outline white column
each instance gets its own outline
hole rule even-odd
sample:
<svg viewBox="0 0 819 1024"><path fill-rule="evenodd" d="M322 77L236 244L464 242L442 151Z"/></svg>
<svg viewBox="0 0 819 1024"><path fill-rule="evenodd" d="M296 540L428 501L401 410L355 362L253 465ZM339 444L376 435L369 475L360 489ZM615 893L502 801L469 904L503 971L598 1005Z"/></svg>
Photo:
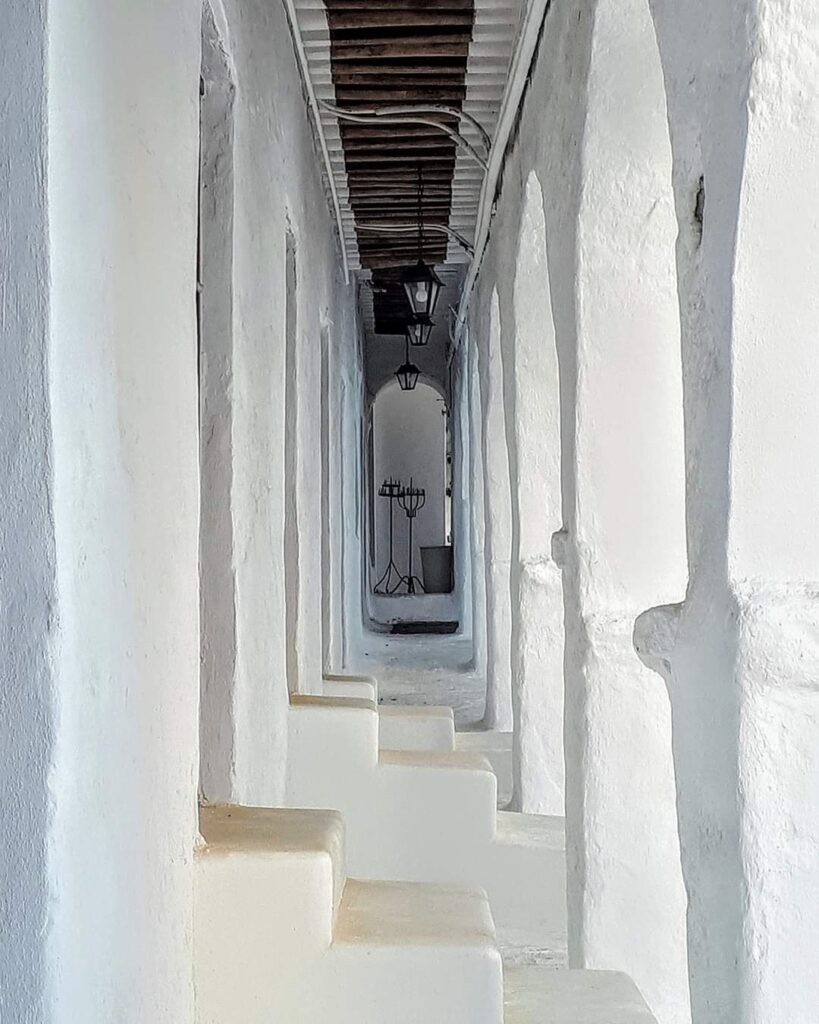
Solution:
<svg viewBox="0 0 819 1024"><path fill-rule="evenodd" d="M513 728L511 688L511 596L510 571L512 536L511 490L505 424L501 346L501 325L497 291L492 296L487 318L475 335L478 351L482 428L481 435L484 478L484 558L487 634L487 701L485 723L488 728L508 732Z"/></svg>
<svg viewBox="0 0 819 1024"><path fill-rule="evenodd" d="M54 539L52 422L49 404L49 255L47 186L47 13L45 0L12 0L3 10L3 59L0 63L0 196L0 341L3 353L2 393L0 397L0 718L0 889L3 906L3 937L0 946L0 1019L45 1024L50 1018L47 991L49 981L48 940L52 912L49 863L54 811L50 782L58 709L53 645L58 613Z"/></svg>
<svg viewBox="0 0 819 1024"><path fill-rule="evenodd" d="M521 197L522 213L513 286L513 329L504 332L502 350L511 492L512 548L511 577L511 653L513 718L513 807L525 812L558 815L564 814L564 752L563 591L560 569L551 557L551 537L562 525L560 462L560 395L555 330L552 314L542 191L537 175L531 172Z"/></svg>
<svg viewBox="0 0 819 1024"><path fill-rule="evenodd" d="M201 3L189 0L169 5L162 0L55 0L49 3L48 168L51 303L50 398L53 420L53 496L59 604L53 610L59 702L57 745L48 785L56 820L49 856L53 874L49 1021L104 1021L191 1024L194 1014L191 974L192 863L195 846L199 652L198 557L198 421L195 298Z"/></svg>
<svg viewBox="0 0 819 1024"><path fill-rule="evenodd" d="M689 951L694 1019L697 1024L789 1024L814 1021L819 1000L816 954L819 934L819 541L816 529L819 483L816 339L819 335L819 196L815 187L819 149L819 4L748 1L726 5L658 2L653 6L669 95L680 238L678 250L682 299L690 585L684 605L650 612L639 622L637 639L647 660L665 671L671 692L683 864L689 896Z"/></svg>
<svg viewBox="0 0 819 1024"><path fill-rule="evenodd" d="M472 600L473 646L476 671L487 673L487 616L485 559L484 488L483 445L482 437L483 431L477 345L472 330L465 332L463 343L468 345L467 370L469 385L469 411L470 433L469 453L470 509L470 534L472 565Z"/></svg>
<svg viewBox="0 0 819 1024"><path fill-rule="evenodd" d="M594 13L585 128L581 154L582 181L578 233L576 388L571 396L573 442L565 446L574 482L572 507L566 509L568 531L555 536L555 555L564 560L566 588L566 692L567 808L570 915L570 958L575 966L623 970L634 978L661 1024L683 1024L690 1019L685 940L685 898L678 848L669 700L664 689L639 660L632 645L633 623L649 593L664 601L679 598L685 588L684 483L679 319L674 254L676 228L671 182L672 166L662 74L651 18L645 0L599 0Z"/></svg>

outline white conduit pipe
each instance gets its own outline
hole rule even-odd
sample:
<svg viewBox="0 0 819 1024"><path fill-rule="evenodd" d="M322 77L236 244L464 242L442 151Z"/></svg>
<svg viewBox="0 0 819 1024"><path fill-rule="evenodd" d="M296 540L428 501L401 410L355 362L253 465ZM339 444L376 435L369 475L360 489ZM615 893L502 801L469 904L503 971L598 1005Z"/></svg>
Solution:
<svg viewBox="0 0 819 1024"><path fill-rule="evenodd" d="M357 222L356 226L358 230L382 233L414 234L418 232L418 224L405 224L393 225L374 223L366 223ZM429 232L445 234L449 238L457 243L470 255L474 254L474 249L466 239L455 230L446 225L424 223L423 228L424 234Z"/></svg>
<svg viewBox="0 0 819 1024"><path fill-rule="evenodd" d="M438 129L445 134L468 153L486 172L487 162L478 152L472 144L457 132L445 125L429 118L409 116L393 116L393 110L383 111L379 108L372 111L366 111L362 113L345 110L334 106L325 101L320 101L322 107L330 112L340 119L354 123L369 125L385 124L402 125L400 124L424 125Z"/></svg>
<svg viewBox="0 0 819 1024"><path fill-rule="evenodd" d="M488 240L498 183L504 165L509 138L517 117L543 25L552 0L530 0L513 54L509 77L503 99L496 132L489 154L488 169L481 190L475 234L475 255L469 267L461 293L455 329L455 351L460 344L465 326L470 302Z"/></svg>

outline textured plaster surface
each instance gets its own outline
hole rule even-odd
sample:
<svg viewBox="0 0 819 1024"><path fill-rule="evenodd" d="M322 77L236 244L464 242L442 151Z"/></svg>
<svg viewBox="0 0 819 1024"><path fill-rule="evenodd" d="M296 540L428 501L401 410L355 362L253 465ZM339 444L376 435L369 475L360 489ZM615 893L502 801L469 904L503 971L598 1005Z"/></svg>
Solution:
<svg viewBox="0 0 819 1024"><path fill-rule="evenodd" d="M232 451L233 570L235 578L237 656L230 713L235 737L230 798L248 803L280 803L286 754L287 659L286 600L291 601L291 643L298 659L290 684L308 689L320 680L322 665L322 565L321 440L322 333L326 331L340 370L355 385L355 327L351 291L343 285L336 247L284 9L258 0L242 4L226 0L227 47L236 78L234 164ZM291 506L290 525L298 537L298 572L285 574L285 496L299 496ZM298 411L289 418L290 436L285 431L286 396L298 399ZM291 358L285 358L288 324L293 332ZM288 231L291 238L291 271L288 276ZM296 588L286 595L286 581Z"/></svg>
<svg viewBox="0 0 819 1024"><path fill-rule="evenodd" d="M486 667L487 689L486 724L488 728L507 731L512 729L511 660L511 630L512 614L510 580L510 567L512 536L512 511L508 452L505 434L500 308L496 290L486 307L479 313L472 336L476 345L480 393L480 413L483 426L480 437L483 461L484 539L483 551L484 557L486 616Z"/></svg>
<svg viewBox="0 0 819 1024"><path fill-rule="evenodd" d="M549 550L543 538L556 521L545 519L527 534L538 479L527 447L525 395L506 388L510 464L519 464L519 504L512 514L522 548L536 542L546 568L563 568L565 599L567 829L570 906L570 955L576 965L624 970L633 977L661 1022L684 1022L688 1016L685 947L685 905L677 844L669 704L631 648L631 628L647 592L672 598L685 590L679 337L673 255L675 230L662 78L647 7L588 3L575 10L552 8L513 153L504 171L504 186L478 291L486 304L492 287L499 288L502 331L507 344L518 334L515 356L525 342L535 303L550 289L560 376L562 526ZM514 239L530 230L523 209L531 170L542 184L548 261L540 296L524 279L536 255L519 264L516 288L505 268L515 259ZM530 589L522 585L512 613L523 622L528 614L547 633L548 609L532 607ZM532 707L547 702L545 679L533 677ZM548 406L530 395L542 430L548 426ZM552 657L561 640L559 627L542 653ZM542 314L537 319L548 346L548 321ZM531 721L518 743L531 741Z"/></svg>
<svg viewBox="0 0 819 1024"><path fill-rule="evenodd" d="M502 360L504 417L502 441L507 449L509 471L512 557L509 576L498 580L498 585L510 589L511 696L514 721L514 808L537 813L562 814L564 805L563 697L563 592L559 569L551 555L551 534L561 526L559 399L558 370L546 250L546 234L541 187L534 170L525 179L517 162L508 168L490 246L482 270L484 281L496 279L500 287L500 347Z"/></svg>
<svg viewBox="0 0 819 1024"><path fill-rule="evenodd" d="M104 1021L188 1024L194 1019L191 965L192 861L195 834L198 679L198 476L195 287L200 5L192 0L177 3L74 0L49 4L49 182L52 340L50 361L59 624L56 654L59 682L59 725L51 794L56 818L50 849L54 879L50 1022ZM23 1011L7 1019L27 1020Z"/></svg>
<svg viewBox="0 0 819 1024"><path fill-rule="evenodd" d="M3 13L3 60L0 64L0 297L0 337L3 353L4 389L0 407L0 685L0 883L3 925L0 943L0 1019L38 1023L47 1021L47 944L50 926L48 845L54 810L49 781L55 736L54 632L57 624L51 429L48 388L49 348L46 61L46 3L12 0Z"/></svg>
<svg viewBox="0 0 819 1024"><path fill-rule="evenodd" d="M745 2L725 7L657 2L652 5L667 88L679 233L677 252L681 294L690 582L684 605L655 611L638 622L637 643L670 684L683 868L689 895L688 921L692 1006L696 1024L808 1022L815 1017L819 990L813 955L817 939L817 882L816 777L817 549L813 524L819 480L812 452L816 432L815 347L819 308L815 287L818 246L813 177L819 116L815 3Z"/></svg>
<svg viewBox="0 0 819 1024"><path fill-rule="evenodd" d="M200 108L200 201L198 326L199 330L200 500L200 791L205 799L218 802L231 799L236 741L232 688L225 682L234 679L236 667L236 591L232 495L233 483L233 330L234 124L235 72L227 49L229 37L207 3L203 8L202 43L202 92Z"/></svg>

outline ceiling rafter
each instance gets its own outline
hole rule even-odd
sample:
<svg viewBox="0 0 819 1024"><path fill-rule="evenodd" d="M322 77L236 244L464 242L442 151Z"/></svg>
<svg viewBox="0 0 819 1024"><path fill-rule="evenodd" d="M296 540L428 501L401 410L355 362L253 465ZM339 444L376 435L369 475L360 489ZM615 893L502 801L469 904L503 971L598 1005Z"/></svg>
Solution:
<svg viewBox="0 0 819 1024"><path fill-rule="evenodd" d="M524 0L293 0L312 85L320 108L320 117L340 208L340 221L348 265L371 283L364 306L367 332L400 333L409 310L400 282L400 270L415 261L421 251L425 260L436 265L445 282L444 304L454 302L473 238L488 142L494 132ZM422 247L410 226L416 222L419 166L423 177L423 221L437 230L424 231ZM361 123L381 111L402 123ZM343 120L345 110L358 120ZM448 334L445 323L437 329Z"/></svg>

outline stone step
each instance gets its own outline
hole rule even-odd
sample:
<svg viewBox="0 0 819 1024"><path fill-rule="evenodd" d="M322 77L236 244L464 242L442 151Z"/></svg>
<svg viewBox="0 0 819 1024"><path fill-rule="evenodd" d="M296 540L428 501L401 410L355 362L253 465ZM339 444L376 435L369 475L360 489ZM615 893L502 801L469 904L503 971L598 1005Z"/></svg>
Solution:
<svg viewBox="0 0 819 1024"><path fill-rule="evenodd" d="M211 929L211 914L230 909L222 903L229 898L239 908L268 915L265 927L268 941L274 943L295 935L305 943L328 948L332 940L334 924L346 882L344 823L337 811L223 806L206 806L200 809L200 833L206 845L196 854L197 907L202 925L200 939L209 933L215 940L218 934Z"/></svg>
<svg viewBox="0 0 819 1024"><path fill-rule="evenodd" d="M566 898L565 824L564 818L508 812L497 812L495 841L490 852L492 863L487 875L491 881L488 891L490 904L504 907L503 918L498 927L498 940L506 957L512 953L522 958L564 966L566 962L568 924Z"/></svg>
<svg viewBox="0 0 819 1024"><path fill-rule="evenodd" d="M513 750L511 733L492 730L473 730L475 731L457 732L455 739L455 749L465 752L481 753L489 760L498 780L498 806L503 808L511 801L513 793Z"/></svg>
<svg viewBox="0 0 819 1024"><path fill-rule="evenodd" d="M656 1019L649 1010L634 983L625 975L616 972L575 970L555 970L534 966L518 966L504 969L504 1024L657 1024Z"/></svg>
<svg viewBox="0 0 819 1024"><path fill-rule="evenodd" d="M502 1024L502 968L485 894L436 886L360 881L344 877L344 828L336 812L214 806L202 811L201 832L206 844L196 855L194 938L198 1024L312 1024L319 1019L341 1024L416 1024Z"/></svg>
<svg viewBox="0 0 819 1024"><path fill-rule="evenodd" d="M388 882L369 882L350 879L345 888L330 958L339 995L335 1010L351 1021L377 1021L381 1024L417 1024L426 1021L501 1024L503 995L502 965L494 939L494 928L485 895L447 887Z"/></svg>
<svg viewBox="0 0 819 1024"><path fill-rule="evenodd" d="M484 756L468 752L375 751L378 725L372 702L347 700L334 707L326 697L321 705L310 701L291 707L286 802L293 807L334 808L342 812L347 829L348 864L352 874L367 878L459 885L486 890L503 944L552 949L559 960L565 945L565 864L559 825L516 817L514 826L496 811L497 781Z"/></svg>
<svg viewBox="0 0 819 1024"><path fill-rule="evenodd" d="M322 691L326 697L347 697L368 699L377 703L378 697L378 686L375 677L360 675L324 674L322 681Z"/></svg>
<svg viewBox="0 0 819 1024"><path fill-rule="evenodd" d="M451 708L442 706L379 706L379 745L381 749L449 752L455 749L454 715ZM324 675L322 684L324 696L339 698L362 698L378 702L378 680L370 676L338 675Z"/></svg>
<svg viewBox="0 0 819 1024"><path fill-rule="evenodd" d="M379 744L382 750L451 752L455 749L455 738L454 715L451 708L440 706L391 706L379 706Z"/></svg>

